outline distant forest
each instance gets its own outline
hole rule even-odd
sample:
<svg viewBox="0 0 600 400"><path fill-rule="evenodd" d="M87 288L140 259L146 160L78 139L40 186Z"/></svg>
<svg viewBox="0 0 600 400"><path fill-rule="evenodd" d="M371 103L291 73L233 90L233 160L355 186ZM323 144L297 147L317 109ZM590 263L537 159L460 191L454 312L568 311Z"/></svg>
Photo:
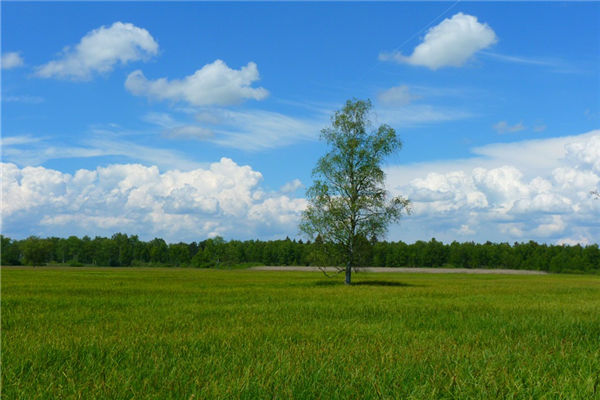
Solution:
<svg viewBox="0 0 600 400"><path fill-rule="evenodd" d="M163 239L157 238L147 242L139 240L138 236L118 233L109 238L101 237L38 238L33 236L22 240L14 240L1 235L1 265L34 265L59 264L75 266L160 266L216 268L250 265L292 265L297 266L341 264L334 248L320 242L318 238L314 242L291 239L266 241L253 240L243 241L226 241L219 237L204 240L199 242L167 244ZM445 244L434 239L407 244L403 242L369 241L365 239L361 245L359 265L382 267L441 267L525 269L558 272L600 273L600 250L598 244L583 246L552 245L540 244L532 241L512 244L487 242L483 244L471 242Z"/></svg>

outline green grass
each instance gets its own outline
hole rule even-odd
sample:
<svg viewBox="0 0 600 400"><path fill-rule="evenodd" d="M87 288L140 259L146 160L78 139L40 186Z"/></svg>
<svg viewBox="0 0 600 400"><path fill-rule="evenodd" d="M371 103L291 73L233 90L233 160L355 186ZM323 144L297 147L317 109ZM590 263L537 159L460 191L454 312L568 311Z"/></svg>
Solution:
<svg viewBox="0 0 600 400"><path fill-rule="evenodd" d="M2 399L111 399L296 398L366 398L585 399L600 398L600 278L595 276L555 275L542 276L378 274L354 274L357 285L348 287L319 273L139 268L2 268Z"/></svg>

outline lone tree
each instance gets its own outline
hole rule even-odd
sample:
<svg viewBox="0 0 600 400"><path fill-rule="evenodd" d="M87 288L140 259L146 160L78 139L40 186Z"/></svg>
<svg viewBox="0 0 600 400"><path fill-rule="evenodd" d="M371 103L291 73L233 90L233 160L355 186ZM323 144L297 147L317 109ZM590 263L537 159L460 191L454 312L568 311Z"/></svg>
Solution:
<svg viewBox="0 0 600 400"><path fill-rule="evenodd" d="M401 142L394 129L387 125L382 125L373 130L369 117L372 106L370 101L355 100L347 100L344 107L335 113L331 120L331 126L321 131L321 139L327 141L330 151L319 159L312 173L315 182L307 191L308 206L303 215L300 229L310 237L319 239L328 251L338 250L345 265L345 283L350 285L352 269L356 266L366 238L375 239L385 234L389 223L399 220L403 211L410 212L408 200L402 197L390 198L384 186L385 175L380 166L385 158L401 148Z"/></svg>

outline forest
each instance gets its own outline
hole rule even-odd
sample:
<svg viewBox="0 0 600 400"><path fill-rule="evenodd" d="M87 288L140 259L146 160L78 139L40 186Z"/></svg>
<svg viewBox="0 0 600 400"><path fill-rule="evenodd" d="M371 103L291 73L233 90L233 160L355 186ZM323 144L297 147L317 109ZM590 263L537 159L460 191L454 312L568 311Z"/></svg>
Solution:
<svg viewBox="0 0 600 400"><path fill-rule="evenodd" d="M226 268L259 265L305 266L312 265L341 265L334 246L320 241L318 237L314 242L290 239L265 241L255 240L240 241L236 240L227 241L219 237L188 243L168 243L159 237L149 241L141 241L138 236L117 233L110 237L95 237L41 238L33 236L22 240L15 240L1 235L1 265L33 265L108 266L117 267L140 266L194 267L199 268ZM362 239L358 265L380 267L440 267L525 269L555 272L600 273L600 250L598 244L584 246L555 245L539 244L533 241L521 243L494 243L454 242L446 244L433 238L429 241L417 241L413 244Z"/></svg>

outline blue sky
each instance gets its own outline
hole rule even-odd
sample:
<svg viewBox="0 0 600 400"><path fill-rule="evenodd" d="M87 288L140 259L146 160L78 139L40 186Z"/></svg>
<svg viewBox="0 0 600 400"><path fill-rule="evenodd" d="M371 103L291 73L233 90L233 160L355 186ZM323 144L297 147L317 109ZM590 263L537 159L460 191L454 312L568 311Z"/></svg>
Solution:
<svg viewBox="0 0 600 400"><path fill-rule="evenodd" d="M329 116L349 98L372 99L375 123L389 123L401 136L405 147L386 164L388 189L412 198L415 212L390 229L388 239L412 242L418 239L520 241L532 239L552 243L597 242L600 205L588 192L600 186L600 3L591 3L190 3L4 3L2 7L2 233L18 238L30 235L109 235L119 230L146 238L161 236L171 241L198 240L219 234L228 239L295 237L312 166L327 149L318 140L319 130L329 125Z"/></svg>

